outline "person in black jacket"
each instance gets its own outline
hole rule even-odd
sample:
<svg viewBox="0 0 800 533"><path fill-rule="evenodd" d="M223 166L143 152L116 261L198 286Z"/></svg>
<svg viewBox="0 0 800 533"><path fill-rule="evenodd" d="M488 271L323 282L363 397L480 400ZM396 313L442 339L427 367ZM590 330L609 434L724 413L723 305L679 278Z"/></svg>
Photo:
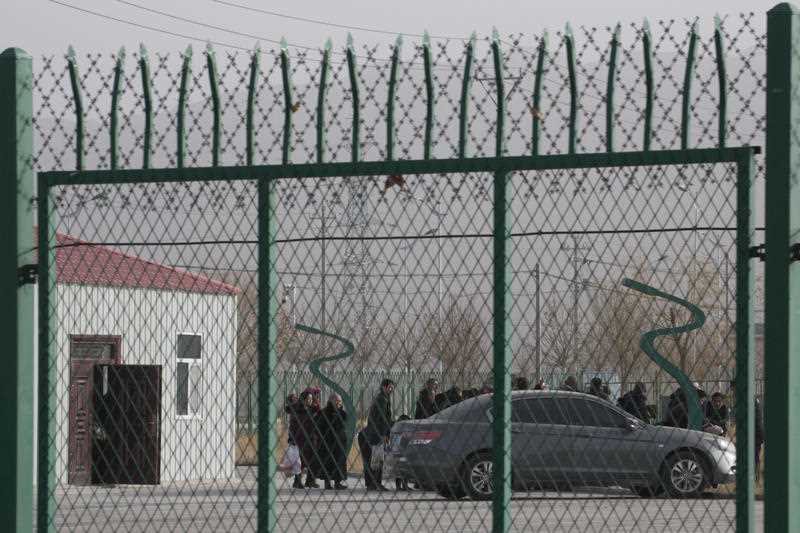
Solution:
<svg viewBox="0 0 800 533"><path fill-rule="evenodd" d="M637 382L632 390L623 395L618 402L618 406L630 414L649 424L650 422L650 417L647 405L646 386L641 382Z"/></svg>
<svg viewBox="0 0 800 533"><path fill-rule="evenodd" d="M439 385L437 380L433 378L427 380L425 387L420 391L414 414L414 419L425 419L437 413L439 409L436 400L436 394Z"/></svg>
<svg viewBox="0 0 800 533"><path fill-rule="evenodd" d="M317 456L318 439L319 435L316 420L316 411L313 404L314 400L313 394L307 390L301 393L299 402L295 403L290 416L290 425L289 432L291 441L299 448L302 466L306 471L307 475L305 484L305 488L319 488L315 480L315 475L319 468ZM299 488L297 483L295 479L295 488Z"/></svg>
<svg viewBox="0 0 800 533"><path fill-rule="evenodd" d="M593 377L590 382L588 393L597 397L605 401L610 401L610 395L606 393L602 379L598 377Z"/></svg>
<svg viewBox="0 0 800 533"><path fill-rule="evenodd" d="M663 425L682 428L688 428L688 415L689 411L688 404L688 400L684 391L681 387L679 387L670 397ZM695 383L694 386L700 400L706 397L706 393Z"/></svg>
<svg viewBox="0 0 800 533"><path fill-rule="evenodd" d="M729 416L728 408L724 401L724 395L720 392L714 392L711 397L711 400L705 404L704 409L705 418L708 423L721 427L723 435L727 433L727 424Z"/></svg>
<svg viewBox="0 0 800 533"><path fill-rule="evenodd" d="M316 425L319 431L319 462L321 469L321 476L324 481L326 490L334 488L339 490L348 488L343 482L347 477L347 434L345 424L348 415L344 409L341 397L337 394L332 394L325 407L317 415ZM335 485L331 485L332 480Z"/></svg>
<svg viewBox="0 0 800 533"><path fill-rule="evenodd" d="M387 445L393 423L391 397L396 384L390 379L383 379L380 390L369 408L367 425L358 435L359 448L361 452L365 483L367 490L376 490L385 491L389 490L382 483L382 472L380 468L373 471L370 465L372 457L372 447L380 444Z"/></svg>

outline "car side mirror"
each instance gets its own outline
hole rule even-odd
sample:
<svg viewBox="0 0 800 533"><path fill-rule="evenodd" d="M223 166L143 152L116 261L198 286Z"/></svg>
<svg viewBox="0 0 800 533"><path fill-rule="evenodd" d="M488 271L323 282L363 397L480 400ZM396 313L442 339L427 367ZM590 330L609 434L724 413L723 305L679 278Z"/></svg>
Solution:
<svg viewBox="0 0 800 533"><path fill-rule="evenodd" d="M637 422L630 419L628 419L623 423L622 428L627 431L632 432L637 430L641 427L640 426Z"/></svg>

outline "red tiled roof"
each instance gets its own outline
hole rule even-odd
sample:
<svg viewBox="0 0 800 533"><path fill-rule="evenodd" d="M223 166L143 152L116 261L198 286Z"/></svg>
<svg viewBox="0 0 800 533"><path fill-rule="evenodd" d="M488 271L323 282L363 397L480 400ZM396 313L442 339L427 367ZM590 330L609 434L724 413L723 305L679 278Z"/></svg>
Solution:
<svg viewBox="0 0 800 533"><path fill-rule="evenodd" d="M198 274L158 264L103 246L93 244L62 234L57 234L56 263L57 283L180 291L208 294L237 294L241 291L236 287Z"/></svg>

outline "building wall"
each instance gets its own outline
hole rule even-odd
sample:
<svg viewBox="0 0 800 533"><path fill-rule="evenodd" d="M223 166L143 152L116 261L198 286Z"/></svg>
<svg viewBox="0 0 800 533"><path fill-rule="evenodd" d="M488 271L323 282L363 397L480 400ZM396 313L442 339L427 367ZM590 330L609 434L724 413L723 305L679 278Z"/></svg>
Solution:
<svg viewBox="0 0 800 533"><path fill-rule="evenodd" d="M56 477L59 483L66 483L67 477L69 382L69 335L118 335L122 337L121 360L123 364L162 365L161 470L161 484L185 480L208 480L232 477L234 471L235 409L236 297L231 295L214 295L141 289L117 288L76 285L58 285L55 331L57 360L55 436L56 454ZM202 385L200 414L192 417L176 416L176 348L178 333L200 334L202 338Z"/></svg>

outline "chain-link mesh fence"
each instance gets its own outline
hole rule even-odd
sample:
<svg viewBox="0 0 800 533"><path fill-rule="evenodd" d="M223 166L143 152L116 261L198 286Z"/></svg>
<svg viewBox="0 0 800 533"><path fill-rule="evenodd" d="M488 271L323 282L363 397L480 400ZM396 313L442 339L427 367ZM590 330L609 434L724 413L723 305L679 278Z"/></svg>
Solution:
<svg viewBox="0 0 800 533"><path fill-rule="evenodd" d="M49 485L38 503L51 502L39 519L69 530L243 530L257 527L257 488L274 488L262 497L279 530L485 530L492 524L493 465L492 450L495 295L495 177L484 170L274 179L275 224L270 242L275 263L259 262L259 218L265 216L255 175L239 168L222 180L197 173L177 181L151 177L50 186L48 236L53 255L49 309L49 380L40 398L49 415ZM510 522L514 529L730 529L735 522L735 426L729 413L736 370L737 173L736 161L709 155L709 163L637 162L513 171L507 177L508 372L516 390L547 389L551 392L514 392L510 406ZM570 83L563 34L551 36L539 107L530 99L537 71L537 42L515 35L504 40L505 154L524 155L533 152L533 123L540 129L540 154L566 153L570 134L570 86L577 88L576 150L604 152L609 31L586 28L576 33L576 83ZM463 43L431 45L434 96L431 154L436 159L460 155L460 124L468 123L466 146L469 156L494 155L498 82L490 52L478 43L467 107L462 103ZM347 63L334 53L326 101L323 143L326 162L351 159L353 97L360 97L360 153L366 161L387 158L388 64L378 47L366 47L353 70L361 91L353 93ZM214 108L206 69L191 73L185 122L175 118L181 83L180 61L157 55L150 57L153 104L151 167L178 167L175 138L185 126L187 168L212 163ZM758 15L728 17L722 28L727 50L728 145L760 144L763 133L764 39ZM47 58L36 76L38 168L61 170L75 167L76 132L72 89L63 62ZM676 148L681 140L680 110L689 23L665 20L653 26L655 86L652 149ZM640 27L633 25L622 32L612 121L618 150L641 150L645 115ZM401 57L394 107L395 154L401 159L420 159L425 152L426 96L422 48L408 47ZM109 168L111 69L101 55L78 61L84 108L85 168ZM275 164L288 155L283 144L284 105L279 54L265 53L257 76L253 144L254 164ZM251 58L231 54L219 67L222 165L243 165L247 157L247 105ZM318 57L303 51L291 57L291 160L298 164L318 159L317 89L321 78ZM713 39L700 38L694 76L689 147L718 146L717 57ZM120 168L141 167L146 130L140 71L130 67L124 72L118 138ZM259 367L268 361L258 341L268 323L275 371L301 376L312 360L339 355L288 388L259 386ZM697 304L705 314L705 324L694 333L674 331L692 318L685 309L621 285L629 277ZM260 401L269 424L237 424L243 388L269 393ZM282 472L266 482L258 477L259 438L274 430L275 446L267 451ZM674 371L639 348L641 334L660 327L673 330L655 345ZM278 282L268 293L276 313L265 317L259 275L272 267ZM699 420L693 408L695 387L680 389L677 374L706 385ZM361 374L360 398L342 377Z"/></svg>

